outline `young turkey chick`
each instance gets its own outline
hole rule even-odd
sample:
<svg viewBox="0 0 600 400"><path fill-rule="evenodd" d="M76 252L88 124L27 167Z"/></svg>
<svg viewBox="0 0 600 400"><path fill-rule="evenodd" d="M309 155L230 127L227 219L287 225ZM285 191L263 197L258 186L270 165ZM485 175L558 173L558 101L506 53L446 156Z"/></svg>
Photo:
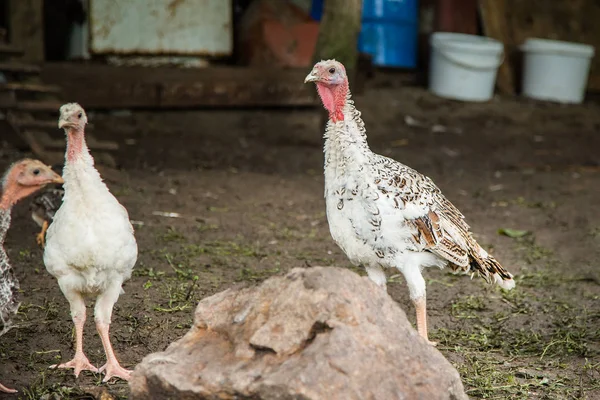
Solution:
<svg viewBox="0 0 600 400"><path fill-rule="evenodd" d="M113 307L122 292L122 283L130 278L137 256L137 246L133 229L126 210L109 191L94 166L94 161L86 145L84 129L88 119L81 106L75 103L64 104L60 109L59 128L65 129L67 140L66 158L63 174L65 192L62 204L56 213L47 233L44 262L48 271L57 279L61 290L69 302L76 333L75 357L70 361L57 366L61 368L73 368L76 376L83 370L105 372L105 383L113 376L128 380L131 372L121 367L114 353L109 336L109 328ZM93 366L83 352L83 329L86 317L84 298L87 294L96 298L94 313L97 330L101 338L107 359L106 364L99 369Z"/></svg>
<svg viewBox="0 0 600 400"><path fill-rule="evenodd" d="M3 246L4 240L11 221L11 209L14 204L50 183L62 183L62 178L48 167L38 160L24 159L12 165L5 174L1 184L2 190L0 201L0 337L7 331L10 325L10 316L17 311L18 305L15 295L19 285L10 265L8 257ZM10 389L0 384L0 392L15 393L15 389Z"/></svg>
<svg viewBox="0 0 600 400"><path fill-rule="evenodd" d="M512 275L477 243L461 213L442 193L432 180L413 169L394 160L372 152L368 146L365 126L351 98L345 67L335 60L326 60L316 64L304 82L315 82L318 93L329 114L329 119L324 137L325 164L324 168L326 211L332 237L353 263L364 265L371 280L382 287L386 288L386 276L382 267L396 267L404 276L413 302L415 306L418 332L424 339L428 340L426 317L426 287L422 272L425 267L442 267L449 265L453 270L471 274L477 273L489 282L495 282L505 289L512 289L515 285Z"/></svg>
<svg viewBox="0 0 600 400"><path fill-rule="evenodd" d="M64 194L64 189L62 185L53 185L47 187L34 197L30 204L31 218L40 226L41 230L36 237L37 244L43 248L45 247L45 236L48 228L53 219L56 212L61 205ZM52 168L57 174L62 175L62 165L54 165Z"/></svg>

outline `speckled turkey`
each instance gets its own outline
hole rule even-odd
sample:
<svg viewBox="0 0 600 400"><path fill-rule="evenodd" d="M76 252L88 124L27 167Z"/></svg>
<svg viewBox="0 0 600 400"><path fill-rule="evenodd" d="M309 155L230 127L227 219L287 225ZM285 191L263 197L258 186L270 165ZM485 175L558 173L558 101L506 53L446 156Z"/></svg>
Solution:
<svg viewBox="0 0 600 400"><path fill-rule="evenodd" d="M19 305L16 295L19 285L14 274L4 247L4 241L11 222L11 209L20 200L30 195L50 183L62 183L63 179L40 161L29 159L25 159L13 164L8 170L1 181L0 206L0 336L7 332L11 325L11 317L17 310ZM10 389L0 384L0 392L15 393L15 389Z"/></svg>
<svg viewBox="0 0 600 400"><path fill-rule="evenodd" d="M416 312L418 333L428 341L426 317L426 287L422 272L423 267L444 267L448 265L456 272L471 274L477 273L488 282L495 282L505 289L512 289L515 284L511 274L507 271L475 241L462 214L441 192L431 179L405 165L371 151L367 142L365 126L351 99L346 71L342 64L332 59L317 63L304 82L315 82L322 101L330 115L325 134L324 154L325 194L327 214L331 234L334 240L354 264L364 265L371 280L385 288L387 279L382 267L396 267L405 277Z"/></svg>

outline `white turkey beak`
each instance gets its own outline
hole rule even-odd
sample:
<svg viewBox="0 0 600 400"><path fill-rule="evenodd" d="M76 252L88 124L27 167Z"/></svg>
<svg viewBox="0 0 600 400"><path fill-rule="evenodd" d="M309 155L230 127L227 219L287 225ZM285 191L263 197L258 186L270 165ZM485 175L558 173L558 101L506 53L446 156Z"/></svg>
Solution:
<svg viewBox="0 0 600 400"><path fill-rule="evenodd" d="M313 69L306 77L303 83L314 82L318 80L317 72Z"/></svg>
<svg viewBox="0 0 600 400"><path fill-rule="evenodd" d="M68 123L68 121L64 119L60 118L58 124L58 128L61 129L65 127Z"/></svg>

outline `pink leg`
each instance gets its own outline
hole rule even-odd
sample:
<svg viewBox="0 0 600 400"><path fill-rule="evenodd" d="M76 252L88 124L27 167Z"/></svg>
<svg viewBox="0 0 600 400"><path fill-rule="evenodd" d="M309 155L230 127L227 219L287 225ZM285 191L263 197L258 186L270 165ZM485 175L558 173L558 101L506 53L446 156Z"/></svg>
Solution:
<svg viewBox="0 0 600 400"><path fill-rule="evenodd" d="M105 377L102 382L107 382L113 377L117 377L127 381L130 379L131 371L121 367L115 355L110 341L109 332L109 324L98 322L96 322L96 326L101 338L108 362L100 368L100 372L105 371Z"/></svg>
<svg viewBox="0 0 600 400"><path fill-rule="evenodd" d="M3 393L17 393L17 390L5 387L5 386L0 383L0 392Z"/></svg>
<svg viewBox="0 0 600 400"><path fill-rule="evenodd" d="M51 366L51 368L73 368L77 378L81 371L86 370L94 372L99 372L97 368L93 366L83 352L83 329L85 322L85 305L83 308L83 315L80 314L73 317L73 321L75 326L76 336L76 349L74 358L69 362L58 365Z"/></svg>
<svg viewBox="0 0 600 400"><path fill-rule="evenodd" d="M416 309L417 329L420 336L424 338L428 343L434 346L438 344L428 340L427 318L426 311L426 300L424 296L413 301Z"/></svg>

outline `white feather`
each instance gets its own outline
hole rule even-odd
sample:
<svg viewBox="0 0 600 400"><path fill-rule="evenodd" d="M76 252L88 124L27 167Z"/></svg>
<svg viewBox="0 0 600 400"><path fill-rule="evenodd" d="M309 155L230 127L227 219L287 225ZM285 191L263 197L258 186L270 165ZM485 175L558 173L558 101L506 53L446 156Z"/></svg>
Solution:
<svg viewBox="0 0 600 400"><path fill-rule="evenodd" d="M502 288L506 290L510 290L514 288L515 286L515 281L512 279L505 280L500 277L501 276L496 273L492 276L494 276L494 281Z"/></svg>

